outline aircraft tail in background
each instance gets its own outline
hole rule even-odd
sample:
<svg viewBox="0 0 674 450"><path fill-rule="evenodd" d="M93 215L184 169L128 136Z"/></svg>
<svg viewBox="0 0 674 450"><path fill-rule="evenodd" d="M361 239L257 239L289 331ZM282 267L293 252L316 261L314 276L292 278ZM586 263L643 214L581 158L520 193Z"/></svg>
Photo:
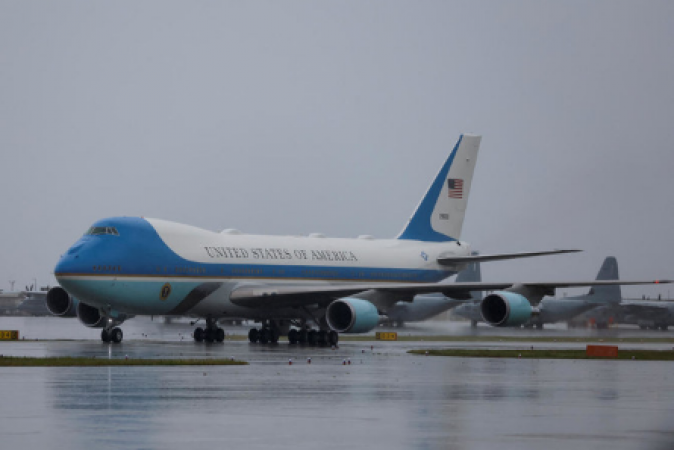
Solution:
<svg viewBox="0 0 674 450"><path fill-rule="evenodd" d="M463 282L482 282L480 262L472 262L467 265L467 267L458 274L455 281L458 283ZM471 291L470 294L472 300L478 301L482 299L483 295L483 291ZM477 252L473 252L472 255L477 255Z"/></svg>
<svg viewBox="0 0 674 450"><path fill-rule="evenodd" d="M620 285L606 285L602 286L592 286L588 294L588 300L594 303L620 303L622 298ZM617 259L612 256L606 257L597 275L596 280L620 280L619 275Z"/></svg>

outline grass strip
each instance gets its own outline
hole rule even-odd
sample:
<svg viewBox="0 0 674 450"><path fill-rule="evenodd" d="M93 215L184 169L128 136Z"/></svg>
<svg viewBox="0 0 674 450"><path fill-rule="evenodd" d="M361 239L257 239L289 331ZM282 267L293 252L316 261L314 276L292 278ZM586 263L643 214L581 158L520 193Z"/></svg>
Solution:
<svg viewBox="0 0 674 450"><path fill-rule="evenodd" d="M430 349L428 350L411 350L407 353L422 355L457 357L494 358L551 359L607 359L653 361L674 361L674 351L644 350L618 350L618 358L588 357L585 349L573 350L521 350L511 349L497 350L475 349L454 349L434 350Z"/></svg>
<svg viewBox="0 0 674 450"><path fill-rule="evenodd" d="M0 356L0 367L89 367L120 366L213 366L236 365L247 365L247 362L228 359L128 359L115 359L84 357L16 357Z"/></svg>

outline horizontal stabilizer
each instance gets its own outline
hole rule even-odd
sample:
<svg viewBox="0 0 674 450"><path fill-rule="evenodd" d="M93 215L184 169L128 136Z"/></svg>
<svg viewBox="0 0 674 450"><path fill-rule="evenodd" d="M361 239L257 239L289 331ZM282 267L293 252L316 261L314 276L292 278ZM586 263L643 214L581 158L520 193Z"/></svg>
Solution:
<svg viewBox="0 0 674 450"><path fill-rule="evenodd" d="M565 249L563 250L542 251L536 252L522 252L505 254L483 255L451 256L442 256L437 259L437 262L442 265L451 265L463 263L482 262L513 259L524 258L538 256L580 252L583 250L569 249Z"/></svg>

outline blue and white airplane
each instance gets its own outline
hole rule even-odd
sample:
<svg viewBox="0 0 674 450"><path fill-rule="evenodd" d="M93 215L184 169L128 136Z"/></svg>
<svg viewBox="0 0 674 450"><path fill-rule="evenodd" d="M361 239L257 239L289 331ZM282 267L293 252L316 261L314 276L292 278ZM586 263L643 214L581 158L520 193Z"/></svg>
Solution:
<svg viewBox="0 0 674 450"><path fill-rule="evenodd" d="M251 235L230 230L220 233L163 220L132 217L115 217L98 221L61 257L53 273L61 286L48 291L46 303L53 315L78 316L83 325L102 328L102 341L121 342L123 334L118 325L134 315L182 315L204 319L207 326L194 329L195 341L223 341L225 333L216 323L221 318L242 318L261 322L261 328L249 330L250 342L276 342L282 334L291 341L336 345L339 333L362 333L373 329L387 309L399 301L410 301L418 294L440 292L449 297L470 299L470 291L499 290L484 299L487 321L497 324L529 320L533 305L557 287L598 285L596 281L569 283L470 283L435 284L466 267L471 262L498 260L577 251L567 250L489 255L471 255L470 244L459 241L481 136L462 135L407 224L396 239L301 237ZM622 282L619 284L646 284L654 281Z"/></svg>

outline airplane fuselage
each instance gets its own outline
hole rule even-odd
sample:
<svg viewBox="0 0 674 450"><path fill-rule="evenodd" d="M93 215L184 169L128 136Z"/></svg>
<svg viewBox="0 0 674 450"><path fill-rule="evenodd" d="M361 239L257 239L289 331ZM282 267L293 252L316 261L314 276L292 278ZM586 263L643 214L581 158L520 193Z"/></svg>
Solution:
<svg viewBox="0 0 674 450"><path fill-rule="evenodd" d="M117 312L133 315L177 315L184 314L245 317L253 312L229 302L229 293L238 286L270 283L303 284L374 283L423 283L436 282L457 272L461 267L439 265L436 260L441 255L470 255L470 245L456 241L438 243L406 240L346 239L309 237L247 235L228 232L218 233L191 226L161 220L125 217L100 220L62 256L54 272L60 285L80 301L111 313Z"/></svg>

